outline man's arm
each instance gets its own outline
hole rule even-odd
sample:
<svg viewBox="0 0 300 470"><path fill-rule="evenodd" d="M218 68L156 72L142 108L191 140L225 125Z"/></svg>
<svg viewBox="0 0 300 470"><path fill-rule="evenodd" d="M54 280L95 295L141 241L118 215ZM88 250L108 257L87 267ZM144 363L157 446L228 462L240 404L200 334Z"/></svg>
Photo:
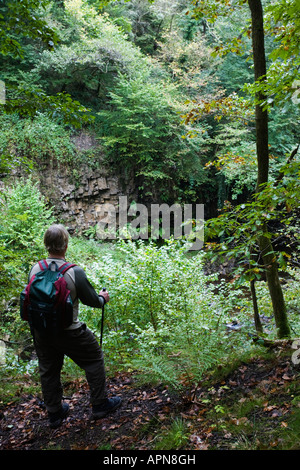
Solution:
<svg viewBox="0 0 300 470"><path fill-rule="evenodd" d="M108 293L103 293L103 295L97 294L95 290L87 278L85 273L83 269L78 266L74 267L75 284L77 296L82 303L89 306L97 308L101 308L108 299Z"/></svg>

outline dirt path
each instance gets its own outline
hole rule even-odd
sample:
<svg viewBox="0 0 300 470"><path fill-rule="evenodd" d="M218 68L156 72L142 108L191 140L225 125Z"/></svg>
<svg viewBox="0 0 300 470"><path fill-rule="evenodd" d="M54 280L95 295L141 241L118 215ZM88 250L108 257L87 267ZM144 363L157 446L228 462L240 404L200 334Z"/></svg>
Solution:
<svg viewBox="0 0 300 470"><path fill-rule="evenodd" d="M46 412L39 397L23 396L19 402L9 404L0 411L0 450L149 450L157 448L162 436L170 429L175 418L179 418L184 424L185 434L184 447L178 447L187 450L238 449L242 447L260 449L282 448L299 449L300 423L300 401L299 394L300 372L289 359L278 359L274 361L257 359L247 364L243 364L222 381L203 385L198 394L196 402L191 403L161 387L138 387L134 379L130 374L123 374L108 380L109 394L123 397L123 405L109 416L101 420L95 421L90 418L89 394L85 380L80 379L66 386L64 391L70 406L70 415L59 429L51 430L48 426ZM291 435L296 435L295 442L290 441L288 430Z"/></svg>

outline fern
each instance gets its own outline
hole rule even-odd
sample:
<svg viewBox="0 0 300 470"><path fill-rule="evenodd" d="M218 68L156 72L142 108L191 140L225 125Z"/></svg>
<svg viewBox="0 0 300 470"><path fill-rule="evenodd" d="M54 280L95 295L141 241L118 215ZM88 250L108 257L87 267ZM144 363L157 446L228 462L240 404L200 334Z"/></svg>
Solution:
<svg viewBox="0 0 300 470"><path fill-rule="evenodd" d="M151 355L146 357L144 356L140 358L133 360L132 365L138 369L138 375L142 382L147 383L155 384L162 383L176 390L180 390L182 386L178 379L178 373L176 365L165 356L159 356Z"/></svg>
<svg viewBox="0 0 300 470"><path fill-rule="evenodd" d="M160 347L160 350L145 347L141 353L141 357L132 361L132 366L136 368L142 380L147 383L160 383L168 386L175 390L185 394L190 399L194 396L199 384L203 378L205 373L217 364L221 362L224 357L225 353L224 349L217 334L208 332L202 332L202 334L196 334L196 342L187 341L187 337L183 334L180 335L178 332L170 332L172 338L168 341L166 349Z"/></svg>

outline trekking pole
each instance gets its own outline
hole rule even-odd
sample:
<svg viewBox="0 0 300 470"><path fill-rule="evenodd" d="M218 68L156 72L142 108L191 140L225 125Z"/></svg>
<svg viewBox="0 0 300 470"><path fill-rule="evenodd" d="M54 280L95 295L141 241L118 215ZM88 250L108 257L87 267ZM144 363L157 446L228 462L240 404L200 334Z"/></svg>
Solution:
<svg viewBox="0 0 300 470"><path fill-rule="evenodd" d="M101 328L100 345L101 350L102 348L102 342L103 334L104 318L104 309L105 301L104 299L104 303L102 307L102 313L101 324ZM106 288L103 288L102 291L106 291Z"/></svg>

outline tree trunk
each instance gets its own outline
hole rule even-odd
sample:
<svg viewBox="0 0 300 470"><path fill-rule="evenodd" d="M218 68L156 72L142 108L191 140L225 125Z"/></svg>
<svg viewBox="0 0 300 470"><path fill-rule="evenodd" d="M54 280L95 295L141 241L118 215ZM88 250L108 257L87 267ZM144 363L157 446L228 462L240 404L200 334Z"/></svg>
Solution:
<svg viewBox="0 0 300 470"><path fill-rule="evenodd" d="M262 9L261 0L247 0L251 11L252 29L252 41L254 65L255 81L261 80L265 80L266 76L266 64L264 42L263 10ZM258 168L257 181L257 192L261 189L261 185L268 182L269 164L268 135L268 114L267 110L263 110L261 105L257 102L255 111L256 125L256 137L257 159ZM262 101L265 97L261 91L257 96L258 101Z"/></svg>
<svg viewBox="0 0 300 470"><path fill-rule="evenodd" d="M290 337L290 328L288 322L286 308L282 289L279 278L277 260L268 236L261 236L258 241L262 255L264 265L266 272L268 287L271 298L274 316L279 338Z"/></svg>
<svg viewBox="0 0 300 470"><path fill-rule="evenodd" d="M259 314L257 299L255 285L255 281L253 278L250 282L250 287L252 299L253 306L254 312L254 318L256 331L259 333L263 333L263 329Z"/></svg>
<svg viewBox="0 0 300 470"><path fill-rule="evenodd" d="M290 329L288 323L285 303L279 279L277 262L272 245L268 236L262 235L258 241L266 271L267 282L271 298L274 315L279 338L290 336ZM260 92L257 96L257 102L255 110L256 124L256 145L258 170L257 179L256 192L262 191L264 184L268 182L269 164L268 141L268 111L262 109L261 101L265 99L264 93ZM266 64L264 44L264 35L263 12L261 0L248 0L248 4L251 12L253 57L254 62L255 80L265 80L266 76ZM267 226L264 226L264 232L267 235Z"/></svg>

